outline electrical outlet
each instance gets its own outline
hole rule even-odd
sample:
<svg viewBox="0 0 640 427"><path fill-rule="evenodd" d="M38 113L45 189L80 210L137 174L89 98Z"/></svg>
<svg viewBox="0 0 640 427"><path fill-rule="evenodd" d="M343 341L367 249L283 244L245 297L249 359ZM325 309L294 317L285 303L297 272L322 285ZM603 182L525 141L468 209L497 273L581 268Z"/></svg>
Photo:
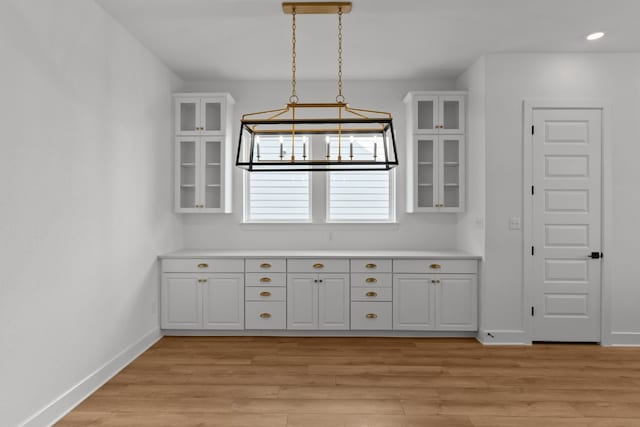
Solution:
<svg viewBox="0 0 640 427"><path fill-rule="evenodd" d="M512 230L520 230L521 228L521 218L517 217L511 217L509 221L509 229Z"/></svg>

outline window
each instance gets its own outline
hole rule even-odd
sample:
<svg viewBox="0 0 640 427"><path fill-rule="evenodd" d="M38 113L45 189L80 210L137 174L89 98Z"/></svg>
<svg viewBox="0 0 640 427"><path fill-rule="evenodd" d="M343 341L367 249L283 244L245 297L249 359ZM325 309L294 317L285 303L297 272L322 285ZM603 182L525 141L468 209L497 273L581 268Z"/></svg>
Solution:
<svg viewBox="0 0 640 427"><path fill-rule="evenodd" d="M310 183L310 172L255 172L246 174L245 222L311 222ZM260 148L260 156L268 160L279 159L281 149L283 156L290 152L290 147L286 147L281 137L260 136L258 141ZM297 151L305 137L300 137L300 142L296 137L296 155L303 155Z"/></svg>
<svg viewBox="0 0 640 427"><path fill-rule="evenodd" d="M308 172L261 172L245 173L245 222L347 222L356 223L379 222L395 222L395 170L390 171ZM337 136L314 135L314 136L300 136L300 143L296 142L296 158L302 155L302 142L305 142L309 150L324 150L329 141L332 157L337 155ZM282 143L283 156L287 156L291 147L278 136L270 137L260 136L260 155L266 159L279 159ZM347 156L351 149L356 157L366 151L368 155L373 155L370 135L342 140L342 155ZM312 186L315 194L311 194ZM312 213L312 199L314 208Z"/></svg>

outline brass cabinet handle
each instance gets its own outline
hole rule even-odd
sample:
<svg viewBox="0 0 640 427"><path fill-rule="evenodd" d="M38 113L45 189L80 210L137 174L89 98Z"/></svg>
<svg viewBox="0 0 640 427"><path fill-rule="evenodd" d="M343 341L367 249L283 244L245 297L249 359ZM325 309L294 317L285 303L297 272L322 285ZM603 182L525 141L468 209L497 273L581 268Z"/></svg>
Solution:
<svg viewBox="0 0 640 427"><path fill-rule="evenodd" d="M365 265L365 267L368 269L373 269L377 268L377 265L373 263L370 263Z"/></svg>
<svg viewBox="0 0 640 427"><path fill-rule="evenodd" d="M441 265L439 264L431 264L430 267L432 269L440 269L441 267Z"/></svg>
<svg viewBox="0 0 640 427"><path fill-rule="evenodd" d="M262 263L261 265L260 263L260 268L262 268L267 269L272 267L273 266L269 263Z"/></svg>
<svg viewBox="0 0 640 427"><path fill-rule="evenodd" d="M207 268L210 266L206 263L201 263L196 266L199 268Z"/></svg>
<svg viewBox="0 0 640 427"><path fill-rule="evenodd" d="M365 281L367 283L376 283L377 281L377 279L373 277L368 277L370 278L366 278Z"/></svg>
<svg viewBox="0 0 640 427"><path fill-rule="evenodd" d="M260 296L264 297L268 297L271 296L271 292L265 291L264 291L260 293Z"/></svg>
<svg viewBox="0 0 640 427"><path fill-rule="evenodd" d="M198 282L202 283L207 282L207 279L198 279Z"/></svg>
<svg viewBox="0 0 640 427"><path fill-rule="evenodd" d="M435 280L431 280L431 283L436 284L438 284L442 282L438 279L433 279Z"/></svg>
<svg viewBox="0 0 640 427"><path fill-rule="evenodd" d="M320 269L324 268L324 264L320 263L315 263L317 264L313 264L313 268L316 269Z"/></svg>
<svg viewBox="0 0 640 427"><path fill-rule="evenodd" d="M272 279L268 277L262 277L260 280L260 282L267 283L272 281Z"/></svg>
<svg viewBox="0 0 640 427"><path fill-rule="evenodd" d="M377 314L373 313L368 313L366 316L366 318L371 319L375 319L379 316Z"/></svg>
<svg viewBox="0 0 640 427"><path fill-rule="evenodd" d="M269 313L261 313L260 316L260 318L266 319L271 318L271 314Z"/></svg>
<svg viewBox="0 0 640 427"><path fill-rule="evenodd" d="M374 297L378 296L377 292L376 292L371 291L366 293L366 296L370 297Z"/></svg>

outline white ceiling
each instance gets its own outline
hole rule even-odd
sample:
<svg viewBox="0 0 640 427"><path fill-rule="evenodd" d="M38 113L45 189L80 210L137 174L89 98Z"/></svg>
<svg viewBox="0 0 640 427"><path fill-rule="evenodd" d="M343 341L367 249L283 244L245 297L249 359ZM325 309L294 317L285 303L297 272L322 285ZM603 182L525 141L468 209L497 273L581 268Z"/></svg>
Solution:
<svg viewBox="0 0 640 427"><path fill-rule="evenodd" d="M344 79L404 79L457 76L482 54L492 52L640 52L640 0L353 0L353 11L344 17ZM187 81L230 79L238 80L289 79L291 71L291 16L283 14L280 0L96 0L99 4L180 76ZM337 20L336 15L298 15L298 79L328 79L336 76ZM586 42L585 35L600 29L608 34L598 42Z"/></svg>

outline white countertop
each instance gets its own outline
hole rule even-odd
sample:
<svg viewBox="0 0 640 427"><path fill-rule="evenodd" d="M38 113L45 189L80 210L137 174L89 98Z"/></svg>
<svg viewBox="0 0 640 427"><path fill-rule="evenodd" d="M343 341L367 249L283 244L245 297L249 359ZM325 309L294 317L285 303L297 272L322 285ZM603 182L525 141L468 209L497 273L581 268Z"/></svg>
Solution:
<svg viewBox="0 0 640 427"><path fill-rule="evenodd" d="M467 259L480 260L481 256L462 251L453 250L435 251L397 250L280 250L208 250L185 249L159 255L160 259L217 258L391 258L420 259Z"/></svg>

